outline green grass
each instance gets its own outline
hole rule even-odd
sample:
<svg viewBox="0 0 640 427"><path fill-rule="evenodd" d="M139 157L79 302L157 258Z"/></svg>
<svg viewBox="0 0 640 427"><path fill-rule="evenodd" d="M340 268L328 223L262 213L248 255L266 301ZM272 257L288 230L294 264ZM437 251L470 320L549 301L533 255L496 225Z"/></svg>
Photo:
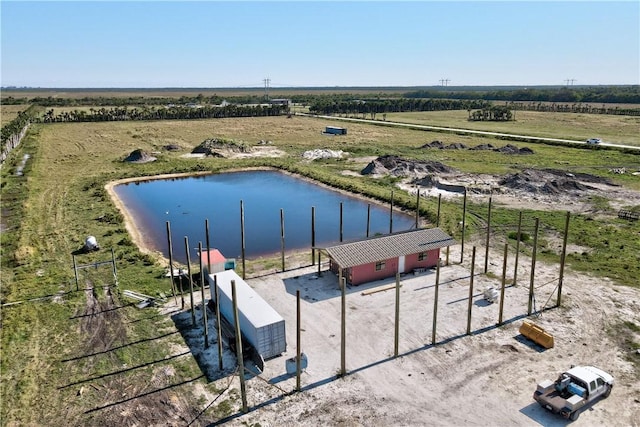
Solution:
<svg viewBox="0 0 640 427"><path fill-rule="evenodd" d="M468 112L463 110L446 111L401 113L387 113L386 120L417 124L488 131L513 134L583 141L589 138L599 137L608 142L630 145L640 146L640 116L627 116L573 113L555 113L524 111L516 111L516 120L508 122L478 122L468 121Z"/></svg>
<svg viewBox="0 0 640 427"><path fill-rule="evenodd" d="M465 172L502 174L511 173L523 167L550 167L597 174L631 188L640 189L637 177L610 174L609 167L639 167L639 156L610 150L590 150L534 144L515 144L532 148L536 154L528 156L508 156L501 153L420 149L421 145L436 139L473 145L490 142L501 147L505 141L352 123L347 137L324 137L320 130L336 121L298 117L272 117L189 121L130 122L34 125L19 149L12 153L1 171L3 218L9 228L0 234L2 261L2 303L14 302L66 291L64 303L28 302L3 308L2 343L2 406L0 416L6 424L34 425L45 419L51 424L102 424L112 421L113 412L83 413L105 403L95 392L80 400L76 395L80 386L61 387L101 375L119 372L123 366L135 366L160 360L171 354L171 345L181 342L180 334L154 339L174 327L170 321L129 306L117 310L125 323L126 339L122 344L140 342L103 355L82 358L73 363L64 360L88 354L76 316L86 302L84 292L75 292L71 253L81 247L87 235L95 235L103 248L114 248L121 289L133 289L151 295L170 294L169 281L162 277L163 268L133 245L121 215L106 194L104 184L120 178L200 171L219 172L234 168L270 166L303 175L347 191L388 202L396 178L375 179L341 174L345 170L359 172L367 161L335 160L307 163L299 157L306 150L316 148L339 149L351 153L351 158L392 154L422 160L437 160ZM613 278L620 283L636 286L640 271L639 223L617 220L604 199L593 201L604 217L572 216L569 240L573 244L591 248L583 253L571 253L568 260L573 269ZM263 139L288 153L288 157L269 159L188 159L180 157L208 138L225 138L254 144ZM564 212L525 211L527 227L535 216L541 219L540 257L556 263L559 257L549 237L564 230ZM151 372L151 367L111 376L95 384L112 389L145 382ZM441 227L459 238L460 202L442 202ZM193 358L172 360L177 373L174 382L187 381L196 377L200 371ZM518 212L498 207L492 213L492 223L514 232ZM480 233L486 205L469 203L468 236ZM136 148L159 153L157 163L127 164L121 160ZM421 200L421 216L432 221L436 220L437 199ZM415 198L395 188L394 204L415 210ZM281 268L278 258L248 262L252 270ZM15 176L12 172L24 153L32 154L23 176ZM110 252L103 251L78 257L83 264L110 257ZM232 403L222 401L216 413L227 414ZM97 271L95 280L109 281L109 272ZM176 153L163 150L170 143L183 148ZM530 241L523 245L523 251L530 250ZM305 253L302 262L311 260Z"/></svg>

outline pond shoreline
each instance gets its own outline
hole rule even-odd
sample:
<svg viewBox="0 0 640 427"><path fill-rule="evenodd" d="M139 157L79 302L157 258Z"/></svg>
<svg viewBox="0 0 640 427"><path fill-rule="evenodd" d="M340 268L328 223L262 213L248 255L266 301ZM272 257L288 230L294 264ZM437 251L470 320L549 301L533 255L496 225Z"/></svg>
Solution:
<svg viewBox="0 0 640 427"><path fill-rule="evenodd" d="M233 168L217 172L209 172L211 171L176 173L126 178L108 182L104 187L115 206L124 218L124 225L132 240L142 253L153 256L163 267L169 267L169 259L160 251L153 249L151 244L140 230L142 229L136 222L136 218L131 214L115 190L115 186L137 182L144 182L168 179L196 177L210 175L215 175L238 172L267 171L275 171L332 191L338 192L347 196L384 206L379 200L359 194L336 188L311 178L274 167L250 167L248 168ZM259 260L280 256L280 251L249 258L246 260ZM284 254L297 254L307 252L310 248L287 251ZM394 211L407 215L415 215L415 213L394 207ZM179 265L183 264L174 260L174 264Z"/></svg>

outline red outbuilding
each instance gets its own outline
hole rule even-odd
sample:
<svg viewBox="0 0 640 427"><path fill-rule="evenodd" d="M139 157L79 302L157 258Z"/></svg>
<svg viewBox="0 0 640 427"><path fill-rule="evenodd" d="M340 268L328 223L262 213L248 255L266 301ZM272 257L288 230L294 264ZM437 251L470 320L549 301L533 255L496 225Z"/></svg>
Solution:
<svg viewBox="0 0 640 427"><path fill-rule="evenodd" d="M337 274L341 271L347 282L352 285L357 285L385 278L393 277L398 273L405 273L437 266L441 248L456 244L455 240L439 228L431 228L406 231L372 237L365 239L338 244L324 249L330 259L330 270Z"/></svg>

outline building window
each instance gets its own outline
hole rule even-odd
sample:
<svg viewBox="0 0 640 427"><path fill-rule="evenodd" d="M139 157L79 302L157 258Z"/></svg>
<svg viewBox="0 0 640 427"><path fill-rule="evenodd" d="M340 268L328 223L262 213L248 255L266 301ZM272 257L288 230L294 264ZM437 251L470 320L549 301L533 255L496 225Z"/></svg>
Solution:
<svg viewBox="0 0 640 427"><path fill-rule="evenodd" d="M386 263L383 261L379 262L376 262L375 269L376 271L380 271L385 269L385 267Z"/></svg>
<svg viewBox="0 0 640 427"><path fill-rule="evenodd" d="M427 259L427 252L422 252L418 254L418 261L423 261Z"/></svg>

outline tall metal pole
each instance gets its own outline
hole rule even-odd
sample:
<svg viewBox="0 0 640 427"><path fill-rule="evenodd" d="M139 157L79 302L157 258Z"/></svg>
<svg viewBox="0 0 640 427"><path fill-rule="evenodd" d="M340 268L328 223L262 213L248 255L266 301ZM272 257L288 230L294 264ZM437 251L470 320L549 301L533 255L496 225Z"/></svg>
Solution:
<svg viewBox="0 0 640 427"><path fill-rule="evenodd" d="M491 212L492 202L492 198L490 195L489 200L488 210L487 225L487 229L485 249L484 272L486 274L488 270L489 254L490 239L491 229Z"/></svg>
<svg viewBox="0 0 640 427"><path fill-rule="evenodd" d="M173 256L172 243L170 225L170 221L166 221L166 226L168 241L169 262L169 266L171 283L171 288L175 303L177 306L177 300L175 287L173 263ZM182 299L183 303L182 309L184 309L184 299Z"/></svg>
<svg viewBox="0 0 640 427"><path fill-rule="evenodd" d="M503 269L502 273L501 292L500 297L499 314L498 325L501 325L503 322L503 318L504 298L506 282L507 259L508 251L508 245L506 242L504 246Z"/></svg>
<svg viewBox="0 0 640 427"><path fill-rule="evenodd" d="M438 196L438 200L437 215L436 226L439 227L440 225L441 204L441 200L442 194L439 194Z"/></svg>
<svg viewBox="0 0 640 427"><path fill-rule="evenodd" d="M560 268L558 290L556 306L557 304L558 308L561 304L561 299L563 280L564 274L564 270L566 259L566 249L568 237L570 217L570 213L568 210L566 214L566 219L564 232L563 243L561 258Z"/></svg>
<svg viewBox="0 0 640 427"><path fill-rule="evenodd" d="M465 234L466 222L466 213L467 195L466 186L464 191L463 206L462 228L461 246L461 250L460 263L462 263L463 262L464 250Z"/></svg>
<svg viewBox="0 0 640 427"><path fill-rule="evenodd" d="M188 277L190 293L190 308L191 312L192 326L194 327L196 326L195 313L194 301L193 292L193 283L191 271L191 265L189 247L188 238L186 235L184 238L185 243L185 247L187 262Z"/></svg>
<svg viewBox="0 0 640 427"><path fill-rule="evenodd" d="M206 278L204 273L203 262L202 242L199 242L198 247L199 253L199 257L201 285L200 287L201 293L201 304L202 316L204 332L204 342L205 350L209 348L207 316L206 308L205 288ZM209 255L207 252L207 256Z"/></svg>
<svg viewBox="0 0 640 427"><path fill-rule="evenodd" d="M245 241L244 218L244 210L243 199L240 202L240 211L241 233L241 247L242 269L242 278L245 279L246 277L246 271L245 248Z"/></svg>
<svg viewBox="0 0 640 427"><path fill-rule="evenodd" d="M434 299L433 319L432 332L432 344L435 345L436 341L436 332L437 320L438 298L439 285L440 271L440 264L438 261L436 268L435 288Z"/></svg>
<svg viewBox="0 0 640 427"><path fill-rule="evenodd" d="M520 211L519 214L516 245L515 262L513 281L513 283L514 287L517 283L518 264L519 258L519 251L521 236L522 215L522 211Z"/></svg>
<svg viewBox="0 0 640 427"><path fill-rule="evenodd" d="M471 321L472 313L473 297L474 279L476 248L474 245L472 251L472 256L470 278L470 282L468 302L468 309L467 328L466 332L469 336L471 332Z"/></svg>
<svg viewBox="0 0 640 427"><path fill-rule="evenodd" d="M296 329L296 349L297 353L296 364L296 390L299 392L301 389L301 308L300 289L296 290L297 308L297 314L296 318L297 322Z"/></svg>
<svg viewBox="0 0 640 427"><path fill-rule="evenodd" d="M311 206L311 244L312 250L311 254L312 260L312 265L315 265L315 248L316 244L315 240L315 206Z"/></svg>
<svg viewBox="0 0 640 427"><path fill-rule="evenodd" d="M396 273L395 300L395 322L394 345L394 356L398 358L399 348L399 333L400 311L400 273Z"/></svg>
<svg viewBox="0 0 640 427"><path fill-rule="evenodd" d="M528 315L531 315L532 311L532 307L534 296L534 285L535 269L537 249L537 245L539 224L539 218L535 218L535 226L533 247L532 254L532 260L530 280L529 294L528 307Z"/></svg>
<svg viewBox="0 0 640 427"><path fill-rule="evenodd" d="M238 312L238 305L235 279L231 281L233 305L236 346L236 353L239 369L239 377L241 389L242 405L242 410L244 414L248 411L247 403L245 379L243 356L242 339L240 326Z"/></svg>
<svg viewBox="0 0 640 427"><path fill-rule="evenodd" d="M284 212L282 208L280 210L280 223L281 245L281 260L282 270L284 273L285 269L285 238L284 217Z"/></svg>

